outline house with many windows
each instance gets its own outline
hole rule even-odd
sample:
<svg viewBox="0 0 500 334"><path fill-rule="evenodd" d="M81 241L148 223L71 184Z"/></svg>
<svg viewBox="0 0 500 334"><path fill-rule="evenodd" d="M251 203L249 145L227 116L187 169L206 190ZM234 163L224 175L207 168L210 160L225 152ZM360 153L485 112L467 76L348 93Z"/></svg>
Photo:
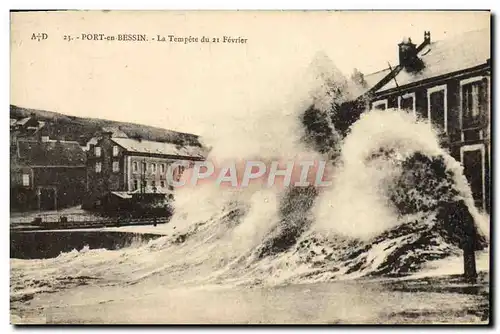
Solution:
<svg viewBox="0 0 500 334"><path fill-rule="evenodd" d="M168 183L167 174L172 163L178 161L185 161L189 165L193 165L195 161L205 160L203 150L200 146L181 146L170 143L145 140L133 138L114 137L112 132L104 132L95 144L91 144L87 153L87 185L88 193L87 200L84 206L89 207L96 207L102 205L102 199L111 196L123 199L130 199L134 193L158 193L169 194L173 189ZM185 167L180 166L173 172L175 177L179 177Z"/></svg>
<svg viewBox="0 0 500 334"><path fill-rule="evenodd" d="M425 32L423 42L417 46L409 39L403 40L398 46L399 64L361 77L362 84L368 89L368 107L374 109L398 108L413 112L416 116L429 120L432 125L440 131L443 146L447 148L452 156L463 165L465 174L471 187L476 206L486 212L490 212L490 149L491 145L490 128L491 102L491 74L490 31L486 29L464 33L458 36L438 41L432 41L430 32Z"/></svg>

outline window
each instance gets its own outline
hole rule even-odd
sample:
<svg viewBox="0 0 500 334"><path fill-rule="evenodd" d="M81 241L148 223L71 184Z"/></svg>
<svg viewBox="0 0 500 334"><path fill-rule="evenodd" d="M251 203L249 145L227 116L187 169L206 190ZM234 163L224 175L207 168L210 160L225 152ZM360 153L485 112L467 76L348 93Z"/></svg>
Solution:
<svg viewBox="0 0 500 334"><path fill-rule="evenodd" d="M138 163L134 161L133 164L133 171L136 172L138 171Z"/></svg>
<svg viewBox="0 0 500 334"><path fill-rule="evenodd" d="M151 183L151 185L153 189L156 188L156 184L155 180L152 180Z"/></svg>
<svg viewBox="0 0 500 334"><path fill-rule="evenodd" d="M156 173L157 169L157 167L156 163L152 163L151 165L151 169L152 173Z"/></svg>
<svg viewBox="0 0 500 334"><path fill-rule="evenodd" d="M22 182L23 186L29 186L30 184L29 174L23 174L22 177Z"/></svg>
<svg viewBox="0 0 500 334"><path fill-rule="evenodd" d="M410 111L414 114L416 113L415 94L416 93L408 93L398 97L398 108L401 110L406 110Z"/></svg>
<svg viewBox="0 0 500 334"><path fill-rule="evenodd" d="M114 157L118 156L119 150L118 151L118 146L114 145L116 146L113 146L113 155Z"/></svg>
<svg viewBox="0 0 500 334"><path fill-rule="evenodd" d="M95 155L96 157L100 157L101 155L101 147L96 146L94 152L95 150Z"/></svg>
<svg viewBox="0 0 500 334"><path fill-rule="evenodd" d="M428 110L428 118L432 125L437 126L445 132L447 132L447 89L445 84L440 86L433 87L427 90Z"/></svg>
<svg viewBox="0 0 500 334"><path fill-rule="evenodd" d="M372 109L379 110L386 110L388 107L387 103L387 99L383 100L375 101L372 103Z"/></svg>
<svg viewBox="0 0 500 334"><path fill-rule="evenodd" d="M475 77L460 81L460 87L462 123L462 128L468 128L476 126L480 121L480 116L487 113L489 104L488 97L488 79L480 77Z"/></svg>
<svg viewBox="0 0 500 334"><path fill-rule="evenodd" d="M133 190L137 190L138 188L138 181L139 180L135 179L133 181Z"/></svg>
<svg viewBox="0 0 500 334"><path fill-rule="evenodd" d="M102 169L102 167L101 162L96 162L95 167L95 171L96 173L100 173Z"/></svg>
<svg viewBox="0 0 500 334"><path fill-rule="evenodd" d="M186 167L184 166L178 166L174 172L174 180L178 182L179 181L180 181L182 174L184 171Z"/></svg>
<svg viewBox="0 0 500 334"><path fill-rule="evenodd" d="M147 166L146 162L143 162L142 165L142 171L145 172L146 172L147 168Z"/></svg>
<svg viewBox="0 0 500 334"><path fill-rule="evenodd" d="M113 172L119 172L120 170L119 162L117 161L113 161L113 165L112 166Z"/></svg>
<svg viewBox="0 0 500 334"><path fill-rule="evenodd" d="M165 164L161 164L161 173L164 174L165 172Z"/></svg>
<svg viewBox="0 0 500 334"><path fill-rule="evenodd" d="M165 181L163 180L160 181L160 186L161 188L165 188Z"/></svg>

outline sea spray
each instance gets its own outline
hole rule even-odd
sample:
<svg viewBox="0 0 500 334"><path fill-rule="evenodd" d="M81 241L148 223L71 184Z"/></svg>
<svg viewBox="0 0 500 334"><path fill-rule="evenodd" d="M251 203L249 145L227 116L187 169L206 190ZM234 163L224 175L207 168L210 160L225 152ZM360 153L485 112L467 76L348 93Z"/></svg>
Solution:
<svg viewBox="0 0 500 334"><path fill-rule="evenodd" d="M261 258L279 253L287 250L293 246L302 233L306 231L312 223L312 219L309 211L313 204L318 191L312 187L296 187L288 189L283 195L279 209L279 222L268 236L262 243L257 250L257 256Z"/></svg>
<svg viewBox="0 0 500 334"><path fill-rule="evenodd" d="M434 153L439 151L439 145L431 139L423 138L427 143L418 144L418 139L412 139L428 136L433 136L431 129L423 123L419 123L410 115L400 111L390 110L382 112L371 111L363 115L360 120L353 125L350 133L343 141L341 153L340 164L334 176L334 187L321 194L314 209L316 218L314 228L326 232L357 238L369 238L397 225L397 213L391 205L387 193L387 187L399 172L398 162L409 152L419 149L429 150Z"/></svg>
<svg viewBox="0 0 500 334"><path fill-rule="evenodd" d="M227 161L225 160L239 161L253 159L261 161L283 161L289 159L297 161L316 161L325 157L332 157L331 151L336 152L340 143L340 138L331 123L331 117L335 107L348 99L347 81L324 54L319 54L314 59L303 77L301 84L294 84L289 93L282 95L280 100L273 97L273 105L268 101L257 105L251 117L243 118L233 115L230 120L224 119L224 126L217 127L217 133L208 133L202 139L211 148L206 160ZM191 187L181 188L176 195L174 223L180 218L188 224L212 217L215 213L223 211L225 206L231 201L249 204L253 207L259 205L255 200L251 201L252 195L259 191L259 187L250 187L243 189L229 189L208 184L198 189ZM296 190L276 189L267 196L277 196L288 202L287 196L293 196ZM316 194L309 191L308 201L312 203ZM268 211L267 206L262 205L263 214ZM241 235L243 228L239 229L236 235ZM324 149L320 149L317 143L322 143ZM272 210L267 216L274 218ZM322 142L329 137L327 144ZM287 223L292 227L294 221ZM255 105L246 106L247 110ZM249 235L250 240L255 236ZM249 212L256 212L252 208Z"/></svg>
<svg viewBox="0 0 500 334"><path fill-rule="evenodd" d="M441 148L436 134L429 124L399 110L369 111L353 126L342 147L342 159L331 190L321 194L315 208L316 219L311 231L332 236L341 235L363 241L359 246L354 245L339 261L349 265L343 274L344 278L360 275L399 275L417 270L426 261L456 253L457 248L450 244L440 220L436 215L442 203L464 200L473 216L478 214L472 202L472 196L460 164ZM480 239L479 250L485 247L484 234Z"/></svg>
<svg viewBox="0 0 500 334"><path fill-rule="evenodd" d="M236 227L231 234L230 247L232 252L238 252L242 253L252 249L262 243L266 235L274 228L278 221L278 209L279 199L275 191L269 189L267 190L261 190L254 193L251 198L249 211L243 220L241 224Z"/></svg>
<svg viewBox="0 0 500 334"><path fill-rule="evenodd" d="M300 115L300 121L302 125L303 133L301 140L304 143L311 149L322 154L330 160L334 164L339 155L342 137L335 126L334 121L343 104L352 99L354 95L352 94L353 86L338 69L325 53L319 52L314 58L308 68L308 84L310 88L309 93L311 104Z"/></svg>
<svg viewBox="0 0 500 334"><path fill-rule="evenodd" d="M341 156L341 165L334 177L334 187L319 198L316 208L316 228L330 230L336 233L354 237L369 238L397 225L400 213L405 214L404 208L411 208L412 197L435 195L448 195L450 200L465 199L472 213L478 214L471 201L472 196L460 166L439 144L437 133L427 122L416 119L414 115L400 110L373 110L362 115L361 119L352 126L350 133L343 142ZM415 174L419 170L418 165L407 160L415 158L416 154L432 161L441 161L443 171L434 177L427 174L421 176L417 184L402 185L405 175L411 175L414 182L417 182ZM431 182L448 182L447 193L438 192L437 185ZM397 192L407 195L406 200L394 206L394 197ZM421 206L411 213L415 213L422 210ZM434 210L438 200L434 200Z"/></svg>
<svg viewBox="0 0 500 334"><path fill-rule="evenodd" d="M222 214L235 207L248 208L241 223L232 225L233 231L226 234L220 241L219 247L209 247L211 256L228 259L245 255L249 249L256 246L258 258L270 253L281 252L292 246L312 222L308 213L317 194L316 190L309 188L284 189L277 187L266 190L253 186L242 189L228 189L224 187L216 187L212 184L204 184L199 187L185 187L177 191L175 203L175 214L171 222L177 226L177 241L191 245L190 239L193 233L202 234L215 230L209 227L219 223L219 228L232 228L216 219L222 219ZM259 106L248 120L232 116L230 126L226 122L214 136L206 135L203 140L211 149L206 160L213 159L219 161L229 160L258 159L264 161L294 159L298 161L323 159L331 152L329 143L323 152L318 146L310 145L304 138L314 139L315 143L321 143L325 136L333 138L334 150L338 150L340 140L331 123L332 106L346 100L345 79L337 71L328 76L321 75L322 70L316 62L313 70L304 77L304 84L295 87L293 93L271 107ZM325 124L320 131L316 131L314 124L309 123L304 111L307 105L314 106L309 110L318 122ZM187 263L192 259L190 255L184 258ZM338 93L332 95L332 90ZM322 96L325 92L329 96Z"/></svg>
<svg viewBox="0 0 500 334"><path fill-rule="evenodd" d="M411 165L404 165L418 153L428 161L441 158L446 170L453 171L450 181L460 197L466 200L473 215L481 216L471 204L470 190L458 162L446 154L429 124L399 110L371 111L364 114L356 123L357 111L348 122L340 123L338 113L343 110L342 119L351 114L349 108L343 108L352 96L348 83L324 57L311 66L294 87L281 78L273 80L258 80L254 91L243 91L228 95L229 102L221 95L221 105L208 107L206 112L214 115L213 121L201 135L205 145L210 148L207 158L219 161L257 159L265 161L296 159L329 159L334 172L333 186L327 190L301 188L281 189L277 188L265 189L253 186L243 189L220 188L211 183L175 190L175 214L165 230L166 236L139 248L81 253L50 260L31 262L14 261L14 280L27 273L42 282L57 282L56 278L87 273L104 280L129 284L155 278L154 284L183 284L187 282L252 283L272 284L313 282L376 275L400 276L416 271L426 261L456 254L458 248L442 239L433 210L404 213L397 209L409 200L397 194L398 184L411 186L412 182L406 176ZM238 99L248 93L251 97ZM289 87L291 94L283 94ZM218 114L216 108L225 110Z"/></svg>

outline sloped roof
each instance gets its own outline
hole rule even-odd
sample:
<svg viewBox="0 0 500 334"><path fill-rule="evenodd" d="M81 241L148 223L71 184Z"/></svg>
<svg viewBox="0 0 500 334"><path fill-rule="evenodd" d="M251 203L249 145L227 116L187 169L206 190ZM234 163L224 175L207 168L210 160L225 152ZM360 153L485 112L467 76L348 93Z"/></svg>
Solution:
<svg viewBox="0 0 500 334"><path fill-rule="evenodd" d="M491 56L490 47L491 41L489 28L465 33L448 39L432 42L423 48L419 53L419 57L424 62L425 67L421 72L415 73L410 73L403 69L396 75L396 79L398 86L402 86L450 73L456 72L484 64ZM395 80L391 80L378 90L377 93L391 89L396 88Z"/></svg>
<svg viewBox="0 0 500 334"><path fill-rule="evenodd" d="M119 145L129 152L141 153L146 154L155 154L172 156L176 156L196 158L204 158L202 148L193 146L179 146L171 143L157 142L156 141L140 140L129 138L112 138L110 139Z"/></svg>
<svg viewBox="0 0 500 334"><path fill-rule="evenodd" d="M16 124L19 125L23 125L27 123L31 118L32 117L27 117L23 118L19 120L18 120Z"/></svg>
<svg viewBox="0 0 500 334"><path fill-rule="evenodd" d="M391 69L387 68L373 73L368 74L364 76L364 79L367 85L366 87L367 89L371 89L373 87L379 82L386 76L390 73L390 70Z"/></svg>
<svg viewBox="0 0 500 334"><path fill-rule="evenodd" d="M79 166L84 166L86 161L86 155L77 142L67 141L63 141L59 142L55 141L42 142L34 141L18 141L18 151L20 163L29 166L70 166L74 167Z"/></svg>
<svg viewBox="0 0 500 334"><path fill-rule="evenodd" d="M350 88L353 94L356 98L362 96L374 88L374 86L384 79L391 71L390 67L382 70L364 75L362 77L362 81L358 81L358 79L353 79L351 76L352 85Z"/></svg>
<svg viewBox="0 0 500 334"><path fill-rule="evenodd" d="M128 138L128 135L120 129L117 127L113 127L109 126L111 127L102 127L102 131L105 132L110 132L112 133L112 137Z"/></svg>

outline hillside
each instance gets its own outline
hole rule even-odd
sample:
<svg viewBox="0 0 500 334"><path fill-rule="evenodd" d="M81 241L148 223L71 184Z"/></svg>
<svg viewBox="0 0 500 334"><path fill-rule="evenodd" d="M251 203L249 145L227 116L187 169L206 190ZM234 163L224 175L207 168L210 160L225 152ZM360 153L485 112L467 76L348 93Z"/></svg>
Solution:
<svg viewBox="0 0 500 334"><path fill-rule="evenodd" d="M33 115L40 121L45 121L48 125L46 128L51 138L62 138L65 140L73 140L78 141L81 145L85 145L90 139L104 130L124 134L131 138L139 138L149 140L165 142L169 142L180 145L191 145L200 146L197 135L178 132L150 126L138 124L92 118L85 118L65 115L60 113L42 110L24 108L10 104L10 118L19 119Z"/></svg>

